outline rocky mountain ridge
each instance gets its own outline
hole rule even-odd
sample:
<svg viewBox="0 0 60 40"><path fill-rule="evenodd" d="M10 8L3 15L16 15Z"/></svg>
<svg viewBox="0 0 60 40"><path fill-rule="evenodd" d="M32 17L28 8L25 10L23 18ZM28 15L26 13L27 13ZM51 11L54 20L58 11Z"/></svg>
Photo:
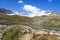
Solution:
<svg viewBox="0 0 60 40"><path fill-rule="evenodd" d="M3 25L18 25L23 24L24 25L28 25L34 28L40 29L42 26L44 29L45 25L48 29L51 25L52 27L55 26L53 27L60 26L60 14L59 14L55 11L47 12L45 13L46 15L38 16L30 17L26 16L14 15L10 15L12 16L4 14L3 15L4 12L4 10L2 14L1 12L0 17L0 24ZM9 13L12 14L14 12ZM5 10L7 9L2 9ZM8 12L6 13L8 14ZM49 15L47 15L47 14L48 14Z"/></svg>
<svg viewBox="0 0 60 40"><path fill-rule="evenodd" d="M9 14L14 13L14 12L8 9L2 8L0 8L0 14Z"/></svg>

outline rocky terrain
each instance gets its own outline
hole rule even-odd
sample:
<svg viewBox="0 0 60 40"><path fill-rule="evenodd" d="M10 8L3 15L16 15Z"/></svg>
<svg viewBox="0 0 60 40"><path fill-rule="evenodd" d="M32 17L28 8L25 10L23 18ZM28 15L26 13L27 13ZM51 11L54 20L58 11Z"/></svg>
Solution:
<svg viewBox="0 0 60 40"><path fill-rule="evenodd" d="M21 15L18 15L13 12L11 10L8 9L0 8L0 40L58 40L58 39L60 40L60 39L59 39L60 38L60 14L54 11L47 12L45 13L46 15L42 15L42 16L34 16L35 17L21 16ZM14 15L10 15L10 14L14 14ZM8 13L9 15L7 15ZM57 39L57 38L59 38ZM48 14L48 15L47 15Z"/></svg>

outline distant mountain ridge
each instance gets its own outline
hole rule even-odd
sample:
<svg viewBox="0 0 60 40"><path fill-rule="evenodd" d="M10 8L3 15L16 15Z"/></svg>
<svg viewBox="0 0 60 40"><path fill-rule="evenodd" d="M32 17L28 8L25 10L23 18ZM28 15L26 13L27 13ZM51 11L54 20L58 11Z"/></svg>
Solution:
<svg viewBox="0 0 60 40"><path fill-rule="evenodd" d="M12 16L8 15L4 15L9 13L3 13L6 11L2 11L4 12L0 14L0 24L3 25L29 25L34 28L40 29L41 27L45 28L44 27L46 28L47 26L47 28L55 26L54 27L60 26L60 14L57 13L52 11L53 12L47 12L45 13L50 15L37 16L31 17L30 17L22 15L10 15ZM14 12L9 12L11 14ZM5 9L4 8L4 10L5 10Z"/></svg>
<svg viewBox="0 0 60 40"><path fill-rule="evenodd" d="M45 16L60 16L60 14L55 11L48 11L50 12L45 12L45 14L49 14Z"/></svg>
<svg viewBox="0 0 60 40"><path fill-rule="evenodd" d="M24 15L24 14L21 15L21 14L15 12L11 10L8 9L5 9L5 8L0 8L0 14L6 14L6 15L19 15L19 16L27 16L27 17L31 17L32 16L32 17L39 16L39 15L36 15L34 16L33 14L32 15L26 15L26 14ZM47 11L44 13L44 15L41 15L41 16L60 16L60 14L57 13L56 11ZM41 13L42 14L42 13ZM32 15L33 15L33 16Z"/></svg>
<svg viewBox="0 0 60 40"><path fill-rule="evenodd" d="M8 9L2 8L0 8L0 14L9 14L14 13L14 12Z"/></svg>

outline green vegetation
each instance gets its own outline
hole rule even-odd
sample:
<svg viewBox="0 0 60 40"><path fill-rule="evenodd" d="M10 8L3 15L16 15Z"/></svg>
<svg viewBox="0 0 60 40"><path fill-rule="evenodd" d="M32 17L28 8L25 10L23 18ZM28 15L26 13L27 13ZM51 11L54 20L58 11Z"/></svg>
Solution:
<svg viewBox="0 0 60 40"><path fill-rule="evenodd" d="M33 20L32 24L33 28L39 29L41 28L52 29L56 29L54 30L58 29L59 31L60 27L60 16L45 16L39 17L37 16L33 18ZM36 26L37 26L37 27L36 28Z"/></svg>
<svg viewBox="0 0 60 40"><path fill-rule="evenodd" d="M32 28L37 29L41 29L39 28L43 27L41 28L53 29L52 27L56 27L54 29L59 26L60 26L60 16L43 16L39 17L41 16L38 17L38 16L30 18L30 17L23 16L15 15L12 16L11 14L11 16L3 14L0 14L0 24L5 25L30 25ZM50 28L50 27L51 27L52 28Z"/></svg>
<svg viewBox="0 0 60 40"><path fill-rule="evenodd" d="M22 29L18 26L16 27L15 27L9 30L3 34L2 40L18 40L18 38L22 36L20 30Z"/></svg>
<svg viewBox="0 0 60 40"><path fill-rule="evenodd" d="M8 25L15 25L16 23L16 25L20 24L24 24L25 26L26 23L29 24L31 23L31 18L23 16L15 15L11 16L3 14L0 14L0 24L5 25L3 24Z"/></svg>
<svg viewBox="0 0 60 40"><path fill-rule="evenodd" d="M0 14L0 24L5 25L30 25L32 28L37 29L43 28L51 30L60 30L60 16L58 17L59 16L55 17L54 16L52 17L48 16L36 17L32 17L32 18L24 16L15 15L11 16L3 14ZM23 32L19 31L22 29L18 26L16 27L6 31L3 35L2 40L20 40L18 39L24 35L25 34L20 34ZM32 40L49 40L43 36L33 34L33 36ZM34 27L33 28L33 26L34 26Z"/></svg>
<svg viewBox="0 0 60 40"><path fill-rule="evenodd" d="M60 31L60 14L57 14L57 17L56 14L55 14L55 16L52 16L50 15L50 16L43 15L43 16L36 16L36 17L27 17L27 16L20 16L20 15L6 15L6 14L13 13L12 11L8 10L2 8L2 9L0 8L0 23L1 25L23 25L23 26L17 26L11 29L6 31L5 33L3 33L3 37L2 37L2 40L20 40L24 36L24 34L27 34L27 32L24 30L25 27L24 27L25 25L29 25L29 27L35 28L34 29L39 29L40 30L41 28L44 28L44 29L55 30L57 31L59 30ZM40 35L40 34L33 34L29 32L30 34L32 34L33 37L32 38L31 40L57 40L56 36L51 36L51 35ZM3 28L1 28L3 31L4 27ZM55 13L55 12L52 12L52 13ZM5 10L5 11L4 10ZM23 28L24 27L24 28ZM23 29L22 28L23 28ZM27 28L26 29L27 29ZM28 30L27 30L28 31Z"/></svg>

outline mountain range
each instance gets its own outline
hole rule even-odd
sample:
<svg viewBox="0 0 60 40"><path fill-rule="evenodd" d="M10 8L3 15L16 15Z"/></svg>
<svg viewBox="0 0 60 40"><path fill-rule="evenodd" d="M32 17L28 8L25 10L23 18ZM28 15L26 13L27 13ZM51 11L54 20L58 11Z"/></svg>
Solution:
<svg viewBox="0 0 60 40"><path fill-rule="evenodd" d="M0 14L9 14L14 13L14 12L8 9L2 8L0 8Z"/></svg>
<svg viewBox="0 0 60 40"><path fill-rule="evenodd" d="M59 29L60 25L60 14L59 14L55 11L45 12L46 15L38 16L30 17L23 15L24 16L20 15L15 15L17 14L12 11L8 9L2 8L0 8L0 24L3 25L28 25L35 29L46 28L51 29L52 27L58 27ZM14 15L6 15L8 14L16 14ZM55 29L56 28L54 28L54 29Z"/></svg>

